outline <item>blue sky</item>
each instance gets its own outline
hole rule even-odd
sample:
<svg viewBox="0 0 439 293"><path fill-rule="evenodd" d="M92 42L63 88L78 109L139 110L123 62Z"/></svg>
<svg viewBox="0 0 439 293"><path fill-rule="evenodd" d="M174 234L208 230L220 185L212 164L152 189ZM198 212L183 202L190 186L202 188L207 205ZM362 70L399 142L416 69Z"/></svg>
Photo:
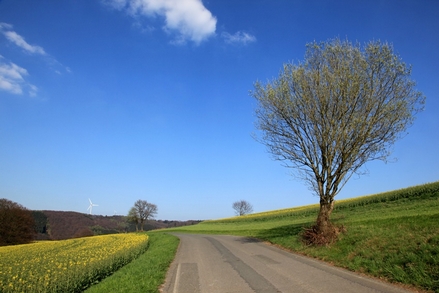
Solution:
<svg viewBox="0 0 439 293"><path fill-rule="evenodd" d="M86 212L89 198L97 205L92 213L104 215L125 214L138 198L158 205L158 219L178 220L223 218L233 215L232 202L242 199L252 202L255 212L319 203L318 199L293 172L272 159L264 147L253 139L256 103L249 93L257 79L264 82L276 77L283 63L303 60L306 43L338 37L362 43L374 40L388 41L404 61L413 66L412 77L427 98L425 110L419 114L408 135L394 145L392 157L398 158L394 163L372 162L367 164L368 175L360 177L353 176L336 199L360 196L439 180L438 132L439 126L439 73L439 0L340 1L238 0L234 1L214 0L74 0L58 1L0 0L0 196L19 203L30 209L41 209Z"/></svg>

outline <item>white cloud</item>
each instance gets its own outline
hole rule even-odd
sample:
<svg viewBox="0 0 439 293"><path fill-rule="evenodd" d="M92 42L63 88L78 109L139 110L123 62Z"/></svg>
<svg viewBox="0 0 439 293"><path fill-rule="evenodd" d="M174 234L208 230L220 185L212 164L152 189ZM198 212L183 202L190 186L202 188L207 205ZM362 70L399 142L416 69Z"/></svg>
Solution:
<svg viewBox="0 0 439 293"><path fill-rule="evenodd" d="M153 17L158 15L165 18L165 24L163 28L167 33L177 33L174 43L184 43L188 40L193 41L197 45L209 37L215 34L217 19L204 6L201 0L103 0L103 2L118 10L124 10L134 17L139 16Z"/></svg>
<svg viewBox="0 0 439 293"><path fill-rule="evenodd" d="M24 76L27 76L28 74L27 70L11 62L3 62L4 58L0 54L0 90L2 90L10 93L19 95L23 94L24 90L27 90L29 95L32 97L36 96L38 89L37 87L25 81Z"/></svg>
<svg viewBox="0 0 439 293"><path fill-rule="evenodd" d="M239 31L232 35L231 34L227 32L223 32L221 35L225 42L231 44L241 44L245 45L249 43L254 42L256 41L256 37L252 35L242 31Z"/></svg>
<svg viewBox="0 0 439 293"><path fill-rule="evenodd" d="M5 91L14 94L20 95L26 93L33 98L37 95L38 89L36 86L29 83L25 80L25 76L29 75L27 70L7 60L0 54L0 91ZM24 38L13 30L13 26L10 24L0 22L0 35L3 34L8 41L22 49L27 53L42 56L42 58L50 67L55 73L60 74L63 72L71 73L70 68L65 66L59 62L53 57L46 53L42 47L36 45L32 45L26 42Z"/></svg>
<svg viewBox="0 0 439 293"><path fill-rule="evenodd" d="M31 45L25 41L25 39L14 31L12 31L12 25L5 23L0 23L0 32L2 32L9 41L13 43L17 46L21 48L30 53L44 55L46 55L46 53L42 47L34 45Z"/></svg>

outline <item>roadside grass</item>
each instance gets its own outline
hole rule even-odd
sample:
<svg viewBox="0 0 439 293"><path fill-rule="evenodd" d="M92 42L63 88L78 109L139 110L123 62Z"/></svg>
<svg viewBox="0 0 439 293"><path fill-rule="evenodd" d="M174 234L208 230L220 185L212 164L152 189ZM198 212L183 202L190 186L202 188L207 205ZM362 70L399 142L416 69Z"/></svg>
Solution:
<svg viewBox="0 0 439 293"><path fill-rule="evenodd" d="M168 229L166 231L214 234L225 234L255 237L296 252L323 260L338 266L393 282L403 284L425 290L439 292L439 182L437 182L379 194L337 201L331 217L333 223L344 226L347 231L339 236L339 240L331 246L317 247L304 245L299 238L304 228L314 224L318 214L318 205L261 213L212 221L206 221L197 225Z"/></svg>
<svg viewBox="0 0 439 293"><path fill-rule="evenodd" d="M159 232L147 233L149 234L149 245L148 250L137 259L133 261L99 283L94 285L84 292L90 293L101 292L106 292L116 293L120 292L127 293L135 293L139 292L150 293L155 293L159 292L159 287L164 281L170 264L174 258L179 242L177 237L167 234Z"/></svg>

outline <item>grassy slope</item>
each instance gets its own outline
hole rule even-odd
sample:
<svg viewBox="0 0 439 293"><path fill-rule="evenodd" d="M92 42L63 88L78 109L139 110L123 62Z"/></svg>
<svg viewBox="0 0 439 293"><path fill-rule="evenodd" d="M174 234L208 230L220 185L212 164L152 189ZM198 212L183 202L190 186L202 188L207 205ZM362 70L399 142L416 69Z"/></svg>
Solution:
<svg viewBox="0 0 439 293"><path fill-rule="evenodd" d="M304 226L310 226L315 222L318 210L316 205L257 214L214 221L208 221L192 226L166 230L182 232L228 234L257 237L291 250L321 259L351 270L432 291L439 292L439 182L428 184L371 196L348 200L338 201L332 216L333 222L346 227L348 232L342 234L338 242L329 247L308 247L301 244L299 235Z"/></svg>

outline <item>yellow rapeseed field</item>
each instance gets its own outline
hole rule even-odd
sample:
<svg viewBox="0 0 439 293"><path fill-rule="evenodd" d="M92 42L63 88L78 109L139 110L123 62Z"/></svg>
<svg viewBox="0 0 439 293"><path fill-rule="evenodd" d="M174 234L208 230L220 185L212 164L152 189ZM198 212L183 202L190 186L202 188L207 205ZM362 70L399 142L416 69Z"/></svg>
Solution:
<svg viewBox="0 0 439 293"><path fill-rule="evenodd" d="M43 241L30 244L0 247L0 292L81 292L87 287L112 273L122 266L128 263L147 249L148 241L147 234L116 234L58 241Z"/></svg>

